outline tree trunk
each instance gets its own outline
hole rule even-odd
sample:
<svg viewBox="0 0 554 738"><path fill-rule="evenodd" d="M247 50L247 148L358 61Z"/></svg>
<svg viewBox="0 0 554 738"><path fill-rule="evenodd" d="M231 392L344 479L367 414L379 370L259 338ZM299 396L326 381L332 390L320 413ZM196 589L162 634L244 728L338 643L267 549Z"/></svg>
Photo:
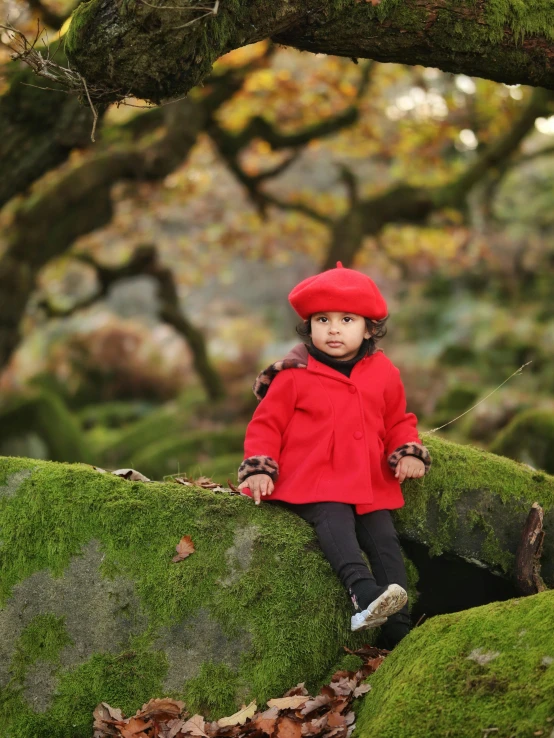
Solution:
<svg viewBox="0 0 554 738"><path fill-rule="evenodd" d="M244 3L237 0L223 0L213 5L214 13L205 12L212 2L199 5L195 0L186 0L177 8L160 3L159 9L137 1L91 0L76 10L66 41L66 49L72 62L91 86L98 86L115 101L131 94L153 101L184 94L204 78L217 58L231 50L266 38L310 52L436 67L446 71L479 76L510 84L521 83L554 89L554 62L552 34L554 7L530 6L516 13L511 3L460 3L455 0L444 0L439 5L433 0L383 0L378 4L347 0L282 0L271 3L261 0Z"/></svg>

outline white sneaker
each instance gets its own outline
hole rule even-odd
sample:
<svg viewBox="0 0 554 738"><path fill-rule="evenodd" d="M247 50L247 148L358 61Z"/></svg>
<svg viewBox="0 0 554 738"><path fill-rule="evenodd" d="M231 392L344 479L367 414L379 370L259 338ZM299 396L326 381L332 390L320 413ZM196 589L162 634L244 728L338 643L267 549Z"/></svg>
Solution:
<svg viewBox="0 0 554 738"><path fill-rule="evenodd" d="M382 625L387 621L388 617L399 611L406 604L408 597L406 592L399 584L391 584L377 599L370 603L366 609L352 616L351 621L351 630L354 631L378 627Z"/></svg>

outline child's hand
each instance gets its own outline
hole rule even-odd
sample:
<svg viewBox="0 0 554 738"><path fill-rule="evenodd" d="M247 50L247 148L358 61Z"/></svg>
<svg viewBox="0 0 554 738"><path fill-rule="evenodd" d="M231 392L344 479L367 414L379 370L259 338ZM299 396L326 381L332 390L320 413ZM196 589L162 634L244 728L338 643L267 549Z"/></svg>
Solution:
<svg viewBox="0 0 554 738"><path fill-rule="evenodd" d="M413 456L405 456L400 459L396 467L395 474L401 484L406 478L415 478L422 477L425 472L425 466L422 460Z"/></svg>
<svg viewBox="0 0 554 738"><path fill-rule="evenodd" d="M274 491L274 484L270 476L266 474L256 474L251 476L250 476L238 486L239 490L246 487L250 489L256 505L260 505L261 497L269 495Z"/></svg>

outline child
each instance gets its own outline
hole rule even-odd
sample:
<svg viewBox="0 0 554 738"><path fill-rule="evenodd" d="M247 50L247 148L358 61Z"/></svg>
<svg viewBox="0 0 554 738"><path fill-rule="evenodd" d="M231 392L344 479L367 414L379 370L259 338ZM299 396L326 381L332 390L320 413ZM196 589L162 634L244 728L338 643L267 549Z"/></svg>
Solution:
<svg viewBox="0 0 554 738"><path fill-rule="evenodd" d="M245 458L239 469L239 488L253 497L257 505L262 498L281 502L314 526L321 548L350 595L355 611L350 622L353 631L382 625L385 647L392 648L410 631L404 563L390 511L404 505L400 484L404 479L421 477L430 469L430 455L418 438L416 415L406 412L405 391L397 368L374 343L386 333L387 306L375 283L368 277L337 262L337 267L300 282L289 295L290 304L305 322L300 334L310 336L310 344L296 346L284 360L277 362L260 374L253 389L260 402L246 431ZM372 571L367 566L361 551L367 555Z"/></svg>

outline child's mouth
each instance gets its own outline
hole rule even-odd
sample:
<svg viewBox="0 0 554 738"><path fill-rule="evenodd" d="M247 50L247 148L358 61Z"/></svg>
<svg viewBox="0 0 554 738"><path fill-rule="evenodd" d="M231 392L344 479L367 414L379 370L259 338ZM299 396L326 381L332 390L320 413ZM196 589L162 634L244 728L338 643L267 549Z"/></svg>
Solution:
<svg viewBox="0 0 554 738"><path fill-rule="evenodd" d="M328 342L327 345L331 347L338 347L342 346L342 342Z"/></svg>

